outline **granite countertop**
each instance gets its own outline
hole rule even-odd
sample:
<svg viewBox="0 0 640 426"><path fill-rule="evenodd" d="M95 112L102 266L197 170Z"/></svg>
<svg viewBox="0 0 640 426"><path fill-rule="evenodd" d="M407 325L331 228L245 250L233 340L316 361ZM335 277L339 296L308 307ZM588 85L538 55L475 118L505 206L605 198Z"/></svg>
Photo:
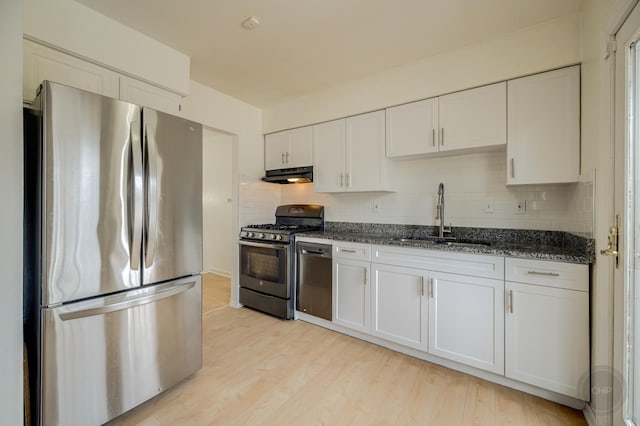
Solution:
<svg viewBox="0 0 640 426"><path fill-rule="evenodd" d="M326 222L324 231L307 232L296 234L296 237L308 237L342 241L395 246L474 254L480 254L584 264L594 263L595 259L594 240L559 231L538 231L483 228L452 228L451 236L461 243L472 243L468 245L447 245L437 241L437 228L428 226L404 225L357 224L334 222ZM413 239L405 242L398 239L407 237ZM487 245L473 244L482 243Z"/></svg>

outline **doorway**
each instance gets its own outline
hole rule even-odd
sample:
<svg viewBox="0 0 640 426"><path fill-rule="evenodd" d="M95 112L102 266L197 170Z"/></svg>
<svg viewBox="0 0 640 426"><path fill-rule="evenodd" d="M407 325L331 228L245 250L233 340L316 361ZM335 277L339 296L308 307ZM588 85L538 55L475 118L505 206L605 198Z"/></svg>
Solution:
<svg viewBox="0 0 640 426"><path fill-rule="evenodd" d="M203 131L203 270L203 307L218 307L222 303L226 306L230 301L230 280L232 268L232 250L235 239L233 232L233 176L234 136L205 127Z"/></svg>
<svg viewBox="0 0 640 426"><path fill-rule="evenodd" d="M640 7L636 6L616 35L617 49L615 67L615 98L614 115L615 119L614 166L614 204L615 216L612 220L609 248L602 252L616 258L613 265L614 305L614 362L612 394L613 424L640 425L640 292L637 287L640 283L640 203L640 35Z"/></svg>

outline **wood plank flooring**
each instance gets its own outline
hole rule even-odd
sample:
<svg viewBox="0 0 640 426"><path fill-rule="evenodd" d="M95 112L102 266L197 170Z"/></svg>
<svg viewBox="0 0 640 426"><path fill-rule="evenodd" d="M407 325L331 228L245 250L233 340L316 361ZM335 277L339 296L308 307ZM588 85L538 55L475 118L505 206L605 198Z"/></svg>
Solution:
<svg viewBox="0 0 640 426"><path fill-rule="evenodd" d="M245 308L239 309L228 307L229 279L207 275L203 281L203 368L193 376L172 389L115 420L112 425L462 425L586 425L581 412L517 391L460 373L300 321L283 321Z"/></svg>

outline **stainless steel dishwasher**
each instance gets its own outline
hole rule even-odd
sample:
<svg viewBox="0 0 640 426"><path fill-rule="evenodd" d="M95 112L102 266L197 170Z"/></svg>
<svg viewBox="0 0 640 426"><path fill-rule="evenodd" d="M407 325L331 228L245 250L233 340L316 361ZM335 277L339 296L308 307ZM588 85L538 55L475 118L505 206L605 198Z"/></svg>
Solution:
<svg viewBox="0 0 640 426"><path fill-rule="evenodd" d="M305 242L297 242L296 247L297 269L296 292L296 309L301 312L332 321L332 246L330 245Z"/></svg>

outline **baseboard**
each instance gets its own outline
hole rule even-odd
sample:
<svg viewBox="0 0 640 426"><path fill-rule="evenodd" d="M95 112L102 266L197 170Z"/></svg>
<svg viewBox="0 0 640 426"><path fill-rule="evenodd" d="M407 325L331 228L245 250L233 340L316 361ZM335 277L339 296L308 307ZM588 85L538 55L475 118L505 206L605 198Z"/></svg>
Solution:
<svg viewBox="0 0 640 426"><path fill-rule="evenodd" d="M226 271L214 268L209 268L203 273L212 273L218 275L223 276L227 278L231 278L231 275L230 271Z"/></svg>
<svg viewBox="0 0 640 426"><path fill-rule="evenodd" d="M583 410L584 411L582 411L586 421L589 426L596 426L597 424L597 420L594 412L592 408L588 403Z"/></svg>

